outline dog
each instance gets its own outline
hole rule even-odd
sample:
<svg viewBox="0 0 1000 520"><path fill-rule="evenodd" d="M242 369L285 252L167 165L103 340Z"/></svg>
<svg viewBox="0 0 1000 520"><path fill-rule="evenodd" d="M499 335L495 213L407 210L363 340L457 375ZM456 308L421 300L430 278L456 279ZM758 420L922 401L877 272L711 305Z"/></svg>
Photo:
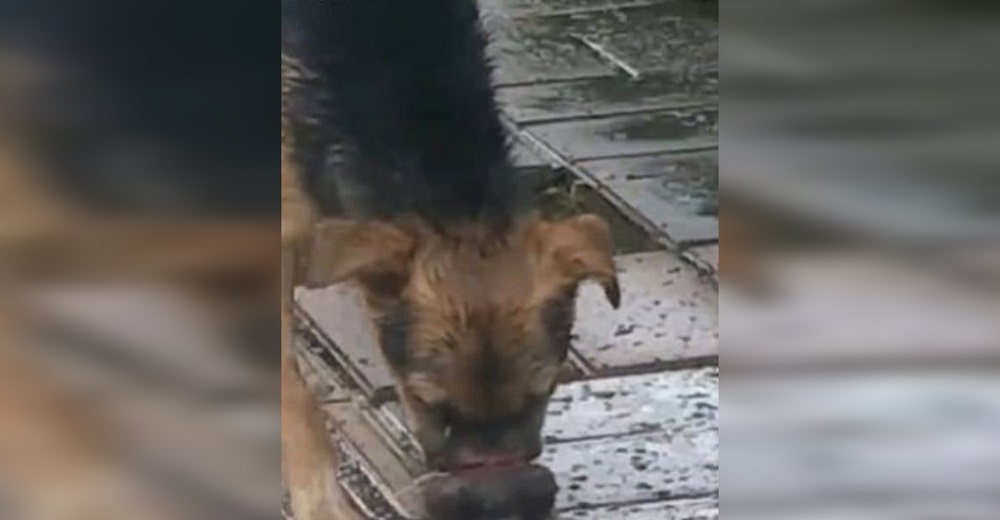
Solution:
<svg viewBox="0 0 1000 520"><path fill-rule="evenodd" d="M33 0L0 6L0 279L1 283L0 418L13 427L0 431L0 471L15 481L29 518L52 519L170 517L160 510L126 503L104 492L125 480L109 461L114 450L53 386L34 377L22 348L31 318L17 296L37 283L114 280L154 281L187 288L197 299L221 308L225 327L250 350L267 350L280 340L282 460L292 505L297 520L338 520L359 518L335 483L336 453L329 444L323 418L297 371L292 346L292 289L351 281L362 288L384 356L397 380L399 395L431 468L448 472L429 492L438 519L510 517L528 520L547 514L556 493L550 472L528 464L540 454L543 414L568 351L576 290L586 279L599 282L613 305L620 301L609 228L598 216L584 215L557 222L539 220L523 202L493 92L477 6L473 0L428 2L283 0L280 95L271 68L278 53L257 28L273 23L273 12L226 2L195 6L174 2ZM280 96L280 154L274 152L273 102ZM336 166L330 154L335 144L347 150L347 160ZM280 196L274 195L273 174L281 167ZM256 333L263 322L274 334Z"/></svg>
<svg viewBox="0 0 1000 520"><path fill-rule="evenodd" d="M396 380L398 394L430 468L448 474L427 496L436 520L492 518L531 520L547 516L556 492L550 473L529 464L541 454L544 413L570 346L577 288L586 280L599 282L612 306L621 302L609 225L597 215L583 215L556 222L542 220L532 212L518 183L492 82L486 42L476 0L400 1L387 0L337 1L287 0L283 1L282 114L282 240L287 254L285 296L293 286L321 286L349 281L361 288L384 358ZM283 409L289 452L306 445L322 456L287 457L286 466L293 507L299 520L329 518L320 499L331 457L300 423L312 408L288 361Z"/></svg>

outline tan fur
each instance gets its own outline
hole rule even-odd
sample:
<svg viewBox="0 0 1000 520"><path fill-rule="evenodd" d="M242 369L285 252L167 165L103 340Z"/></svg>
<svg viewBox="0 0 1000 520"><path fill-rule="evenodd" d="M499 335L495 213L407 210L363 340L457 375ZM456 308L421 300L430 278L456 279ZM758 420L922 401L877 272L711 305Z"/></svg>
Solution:
<svg viewBox="0 0 1000 520"><path fill-rule="evenodd" d="M291 302L294 286L310 279L308 258L313 244L322 249L336 246L340 234L316 233L315 211L303 188L301 178L291 155L295 145L289 125L289 95L297 81L307 72L294 60L282 54L281 73L281 200L282 204L281 227L281 282L280 286L281 322L282 460L292 508L296 520L361 520L360 516L348 503L336 482L335 473L338 462L326 435L325 418L307 389L296 364L293 346L293 317Z"/></svg>
<svg viewBox="0 0 1000 520"><path fill-rule="evenodd" d="M550 345L542 314L548 304L572 294L580 283L591 278L602 285L610 302L617 307L620 295L613 259L613 248L607 224L597 216L584 215L556 223L529 218L501 236L479 223L456 224L442 234L410 218L397 223L350 222L338 221L325 226L325 240L344 248L340 254L326 257L328 263L309 272L324 274L309 280L316 285L354 279L365 289L373 316L380 316L385 305L401 298L408 302L416 318L412 332L413 356L422 368L400 375L401 394L417 434L425 444L438 445L442 440L427 433L441 427L429 409L446 404L466 416L485 420L517 414L534 400L547 398L562 372L562 361Z"/></svg>

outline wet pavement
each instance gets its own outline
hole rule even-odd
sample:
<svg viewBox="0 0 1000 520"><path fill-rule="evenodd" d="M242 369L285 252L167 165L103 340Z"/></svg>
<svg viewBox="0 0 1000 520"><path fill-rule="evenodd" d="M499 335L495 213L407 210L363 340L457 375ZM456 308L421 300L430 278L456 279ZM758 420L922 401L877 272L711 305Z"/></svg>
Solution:
<svg viewBox="0 0 1000 520"><path fill-rule="evenodd" d="M718 220L710 213L718 198L718 27L716 3L693 0L629 2L585 1L541 2L518 0L484 1L485 24L493 33L492 55L496 64L500 98L512 133L528 148L557 167L570 170L658 240L676 251L718 242ZM699 264L711 267L711 260Z"/></svg>
<svg viewBox="0 0 1000 520"><path fill-rule="evenodd" d="M515 140L515 159L525 177L538 179L538 187L555 178L570 178L595 198L583 200L584 209L600 212L615 222L620 254L617 259L624 296L622 311L611 310L595 286L582 288L567 380L550 405L545 433L547 445L541 461L554 470L560 485L557 519L674 520L718 519L718 297L714 277L718 262L718 220L708 209L718 200L718 42L717 3L694 0L631 1L585 0L483 0L484 23L494 37L491 48L505 121ZM326 398L327 410L344 426L336 440L348 456L340 477L369 518L397 519L416 516L411 479L421 474L419 452L403 421L390 381L350 289L336 287L299 293L302 350L313 388Z"/></svg>

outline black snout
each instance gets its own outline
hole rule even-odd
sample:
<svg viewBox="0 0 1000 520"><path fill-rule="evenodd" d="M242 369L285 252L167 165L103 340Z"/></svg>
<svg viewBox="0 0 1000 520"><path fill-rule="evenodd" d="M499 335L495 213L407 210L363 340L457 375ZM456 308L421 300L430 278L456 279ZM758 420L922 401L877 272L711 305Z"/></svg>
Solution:
<svg viewBox="0 0 1000 520"><path fill-rule="evenodd" d="M473 471L443 476L424 485L423 493L429 520L546 520L553 509L558 488L553 474L547 468L537 465L522 465L479 471Z"/></svg>

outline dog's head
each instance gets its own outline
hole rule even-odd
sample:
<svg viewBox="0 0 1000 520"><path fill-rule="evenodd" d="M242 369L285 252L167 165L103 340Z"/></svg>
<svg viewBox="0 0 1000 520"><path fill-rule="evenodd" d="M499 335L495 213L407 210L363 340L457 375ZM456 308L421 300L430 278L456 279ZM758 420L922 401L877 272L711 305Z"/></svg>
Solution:
<svg viewBox="0 0 1000 520"><path fill-rule="evenodd" d="M330 247L308 271L305 284L353 280L365 291L382 349L397 379L399 392L431 467L451 471L524 464L536 458L541 452L541 432L546 406L568 354L577 288L587 279L599 282L613 306L620 300L609 227L600 217L585 215L557 222L529 219L500 234L480 225L454 226L443 232L413 221L399 223L326 221L319 224L316 241Z"/></svg>

